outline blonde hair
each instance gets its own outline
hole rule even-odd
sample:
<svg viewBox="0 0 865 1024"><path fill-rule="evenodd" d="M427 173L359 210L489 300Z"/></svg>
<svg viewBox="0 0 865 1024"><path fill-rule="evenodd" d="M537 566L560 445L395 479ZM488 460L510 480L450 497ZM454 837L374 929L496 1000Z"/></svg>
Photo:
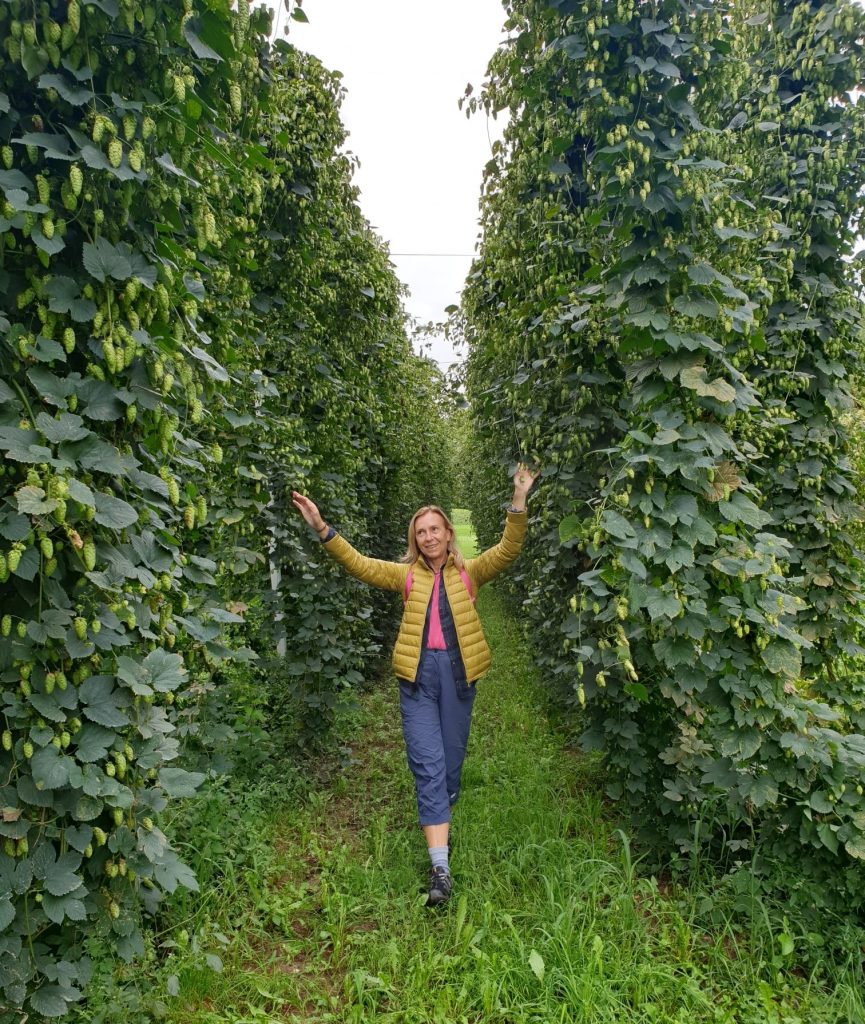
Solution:
<svg viewBox="0 0 865 1024"><path fill-rule="evenodd" d="M456 567L461 570L464 566L464 558L456 543L454 526L450 519L440 507L433 505L419 508L413 516L409 524L407 537L408 548L401 561L413 564L421 555L417 542L415 532L415 525L418 518L428 513L436 513L441 517L452 536L447 546L448 554L453 556Z"/></svg>

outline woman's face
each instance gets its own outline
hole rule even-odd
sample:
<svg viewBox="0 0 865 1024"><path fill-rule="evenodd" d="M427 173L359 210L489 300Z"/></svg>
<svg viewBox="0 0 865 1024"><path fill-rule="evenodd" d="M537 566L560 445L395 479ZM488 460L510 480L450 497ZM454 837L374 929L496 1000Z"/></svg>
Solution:
<svg viewBox="0 0 865 1024"><path fill-rule="evenodd" d="M440 515L434 512L427 512L417 518L415 522L415 536L418 547L430 562L436 564L446 556L448 545L453 535Z"/></svg>

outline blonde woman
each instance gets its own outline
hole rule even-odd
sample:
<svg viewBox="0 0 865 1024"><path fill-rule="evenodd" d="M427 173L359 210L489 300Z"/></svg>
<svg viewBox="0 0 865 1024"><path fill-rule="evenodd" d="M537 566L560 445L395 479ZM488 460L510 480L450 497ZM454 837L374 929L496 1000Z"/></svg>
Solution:
<svg viewBox="0 0 865 1024"><path fill-rule="evenodd" d="M317 533L325 551L356 578L372 586L401 593L405 606L393 654L393 668L399 682L402 723L409 766L414 776L419 818L430 855L428 906L445 903L452 891L448 844L451 810L458 797L477 680L488 670L492 658L474 605L478 590L508 566L521 551L526 531L526 497L538 474L521 464L514 475L514 491L500 542L474 559L464 559L456 545L453 525L441 508L426 505L415 513L408 527L408 550L401 563L363 557L324 520L313 501L294 491L292 501L308 525Z"/></svg>

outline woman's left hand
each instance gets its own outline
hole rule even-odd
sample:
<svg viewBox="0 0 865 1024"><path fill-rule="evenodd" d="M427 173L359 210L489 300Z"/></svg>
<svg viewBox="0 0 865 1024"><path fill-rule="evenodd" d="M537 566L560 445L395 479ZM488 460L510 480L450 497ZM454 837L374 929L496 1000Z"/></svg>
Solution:
<svg viewBox="0 0 865 1024"><path fill-rule="evenodd" d="M531 488L536 480L540 475L541 470L532 471L525 463L519 463L513 477L514 489L514 494L524 497Z"/></svg>

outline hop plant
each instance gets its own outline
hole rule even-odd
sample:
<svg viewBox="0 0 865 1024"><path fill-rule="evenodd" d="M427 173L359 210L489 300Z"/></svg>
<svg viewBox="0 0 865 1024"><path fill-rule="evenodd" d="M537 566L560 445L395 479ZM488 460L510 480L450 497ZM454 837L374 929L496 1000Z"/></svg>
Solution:
<svg viewBox="0 0 865 1024"><path fill-rule="evenodd" d="M230 106L234 114L239 117L242 112L242 93L239 83L232 81L229 87Z"/></svg>
<svg viewBox="0 0 865 1024"><path fill-rule="evenodd" d="M84 542L81 552L83 562L87 571L91 571L95 568L96 560L96 548L94 540L90 539Z"/></svg>
<svg viewBox="0 0 865 1024"><path fill-rule="evenodd" d="M109 118L101 114L97 114L92 128L91 135L92 141L98 144L104 136L105 132L113 129L113 125Z"/></svg>
<svg viewBox="0 0 865 1024"><path fill-rule="evenodd" d="M123 149L122 142L115 137L110 140L108 147L108 159L110 164L115 168L120 166L123 156Z"/></svg>

